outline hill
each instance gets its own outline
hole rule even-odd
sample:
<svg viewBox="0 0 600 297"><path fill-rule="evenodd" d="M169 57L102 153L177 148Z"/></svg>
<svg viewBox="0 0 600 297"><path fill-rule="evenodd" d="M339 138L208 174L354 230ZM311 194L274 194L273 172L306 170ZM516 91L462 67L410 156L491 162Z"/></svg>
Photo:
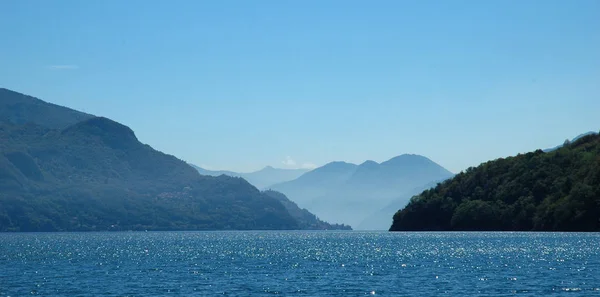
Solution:
<svg viewBox="0 0 600 297"><path fill-rule="evenodd" d="M340 222L351 225L355 229L359 228L362 222L399 197L405 197L404 202L408 202L408 197L415 193L415 189L438 180L443 180L452 176L453 174L424 156L406 154L391 159L380 164L373 161L367 161L359 165L342 162L333 162L311 171L292 181L275 185L271 189L281 192L302 207L307 209L326 221ZM388 230L390 222L384 223L378 223L368 224L371 229Z"/></svg>
<svg viewBox="0 0 600 297"><path fill-rule="evenodd" d="M299 226L279 201L261 193L242 178L202 176L185 163L172 156L161 153L139 142L130 128L105 118L92 118L59 131L34 125L12 126L5 124L0 126L0 183L0 231L122 230L187 230L210 229L295 229Z"/></svg>
<svg viewBox="0 0 600 297"><path fill-rule="evenodd" d="M305 169L288 169L276 168L269 166L255 172L243 173L222 170L216 171L209 170L193 165L192 165L200 174L214 176L226 175L234 177L241 177L245 179L250 183L259 189L264 189L272 185L296 179L309 170Z"/></svg>
<svg viewBox="0 0 600 297"><path fill-rule="evenodd" d="M99 230L203 230L226 229L298 229L299 225L280 201L261 192L241 178L201 176L196 170L177 158L157 151L139 142L131 128L106 118L92 116L1 88L0 93L0 200L0 231L76 231Z"/></svg>
<svg viewBox="0 0 600 297"><path fill-rule="evenodd" d="M0 88L0 121L3 121L15 124L20 124L33 123L45 127L57 129L62 129L74 123L94 117L95 116L46 102L39 99L3 88Z"/></svg>
<svg viewBox="0 0 600 297"><path fill-rule="evenodd" d="M600 134L590 134L550 152L537 151L487 162L458 174L453 178L412 198L409 204L394 215L391 231L408 230L412 231L433 230L499 230L524 231L600 231Z"/></svg>

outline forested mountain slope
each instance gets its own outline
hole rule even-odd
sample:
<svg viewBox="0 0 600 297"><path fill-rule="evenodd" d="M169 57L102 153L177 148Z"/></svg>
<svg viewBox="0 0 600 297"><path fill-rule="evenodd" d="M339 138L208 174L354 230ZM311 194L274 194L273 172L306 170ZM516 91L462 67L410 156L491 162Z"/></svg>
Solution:
<svg viewBox="0 0 600 297"><path fill-rule="evenodd" d="M0 90L0 231L144 230L269 229L298 229L299 225L279 200L262 193L243 179L224 176L218 177L202 176L185 162L140 143L130 128L106 118L96 117L5 89Z"/></svg>
<svg viewBox="0 0 600 297"><path fill-rule="evenodd" d="M31 124L22 126L0 125L0 197L0 230L39 231L82 230L187 230L210 229L295 229L299 226L280 202L262 193L241 178L200 176L192 167L172 156L164 154L140 143L130 128L105 118L92 118L60 130L48 129Z"/></svg>
<svg viewBox="0 0 600 297"><path fill-rule="evenodd" d="M532 230L555 231L600 231L600 134L590 134L550 152L537 151L487 162L459 174L436 187L413 197L408 205L394 215L390 231L411 230L512 230L527 231Z"/></svg>

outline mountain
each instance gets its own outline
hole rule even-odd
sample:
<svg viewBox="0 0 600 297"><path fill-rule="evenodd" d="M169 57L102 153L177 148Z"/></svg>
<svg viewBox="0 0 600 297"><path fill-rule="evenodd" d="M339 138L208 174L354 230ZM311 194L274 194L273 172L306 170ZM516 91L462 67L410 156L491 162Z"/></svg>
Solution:
<svg viewBox="0 0 600 297"><path fill-rule="evenodd" d="M194 169L181 160L153 149L147 145L140 143L130 128L106 118L91 116L44 102L38 99L3 90L0 111L0 203L0 231L75 231L98 230L201 230L230 229L299 229L299 223L278 199L262 193L243 179L225 176L214 177L201 175ZM23 110L34 105L34 110Z"/></svg>
<svg viewBox="0 0 600 297"><path fill-rule="evenodd" d="M95 116L46 102L39 99L3 88L0 88L0 121L16 124L20 124L33 123L45 127L57 129L62 129L74 123L94 117Z"/></svg>
<svg viewBox="0 0 600 297"><path fill-rule="evenodd" d="M310 170L306 169L287 169L275 168L270 166L266 166L266 167L258 171L253 172L249 173L244 173L240 176L242 177L255 186L260 189L264 189L269 186L279 183L288 181L293 180L299 177Z"/></svg>
<svg viewBox="0 0 600 297"><path fill-rule="evenodd" d="M510 157L486 162L475 168L470 168L463 172L433 188L413 197L407 206L397 212L393 217L392 231L406 230L410 231L439 230L443 231L484 230L529 231L600 231L600 135L593 133L570 142L551 152L537 151Z"/></svg>
<svg viewBox="0 0 600 297"><path fill-rule="evenodd" d="M406 154L391 159L380 164L373 161L367 161L359 165L342 162L333 162L309 172L295 180L275 185L269 188L283 193L293 201L325 220L346 223L356 229L363 225L369 226L376 229L385 230L389 228L390 222L368 223L363 221L386 206L394 200L404 196L404 201L408 201L409 195L416 194L415 189L427 185L433 181L444 180L454 175L439 165L424 156Z"/></svg>
<svg viewBox="0 0 600 297"><path fill-rule="evenodd" d="M276 168L269 166L257 171L248 173L240 173L229 171L215 171L204 169L195 165L191 165L197 169L200 174L213 176L226 175L236 177L241 177L245 179L250 183L259 189L264 189L272 185L296 179L309 170L305 169L286 169Z"/></svg>
<svg viewBox="0 0 600 297"><path fill-rule="evenodd" d="M342 224L330 224L321 220L307 210L299 208L297 204L287 198L284 194L270 190L262 192L269 196L275 198L281 202L292 216L299 223L299 228L307 230L353 230L350 226Z"/></svg>
<svg viewBox="0 0 600 297"><path fill-rule="evenodd" d="M189 164L193 167L202 175L215 176L219 176L224 175L243 178L258 188L265 185L275 183L282 180L294 179L308 171L304 169L279 169L268 166L261 170L249 173L238 173L230 171L213 171L204 169L195 165ZM330 224L321 220L307 210L299 208L297 204L289 199L283 194L279 192L266 189L263 193L280 201L299 224L299 229L314 230L351 230L351 227L343 224Z"/></svg>
<svg viewBox="0 0 600 297"><path fill-rule="evenodd" d="M590 131L585 133L584 133L577 136L570 140L566 140L563 144L556 146L552 148L545 149L542 151L546 152L550 152L556 150L560 148L565 144L567 144L571 142L574 142L581 138L589 135L598 134L598 132Z"/></svg>
<svg viewBox="0 0 600 297"><path fill-rule="evenodd" d="M310 206L313 200L318 197L322 196L339 188L352 176L358 166L350 163L336 161L315 169L302 175L298 178L294 180L273 185L270 189L283 193L294 202L304 207Z"/></svg>

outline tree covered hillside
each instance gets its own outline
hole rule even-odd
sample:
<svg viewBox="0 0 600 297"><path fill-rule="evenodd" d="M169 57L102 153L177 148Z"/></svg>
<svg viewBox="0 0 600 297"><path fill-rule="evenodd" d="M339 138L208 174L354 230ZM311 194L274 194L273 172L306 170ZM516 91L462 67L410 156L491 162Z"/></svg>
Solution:
<svg viewBox="0 0 600 297"><path fill-rule="evenodd" d="M175 157L161 153L139 142L130 128L108 119L95 117L61 129L53 129L32 124L18 125L7 123L0 124L0 218L0 231L130 230L188 230L219 229L297 229L299 225L278 200L262 193L243 179L224 176L218 177L202 176L194 169Z"/></svg>
<svg viewBox="0 0 600 297"><path fill-rule="evenodd" d="M475 168L471 168L440 184L436 187L413 197L407 206L394 215L391 231L412 230L501 230L586 231L600 231L600 135L594 134L585 136L554 151L545 153L541 150L507 158L486 162Z"/></svg>

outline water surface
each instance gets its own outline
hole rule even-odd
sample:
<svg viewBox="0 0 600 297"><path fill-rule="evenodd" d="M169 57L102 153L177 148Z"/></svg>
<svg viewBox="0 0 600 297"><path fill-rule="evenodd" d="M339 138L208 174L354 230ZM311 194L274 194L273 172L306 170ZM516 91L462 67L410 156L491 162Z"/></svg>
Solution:
<svg viewBox="0 0 600 297"><path fill-rule="evenodd" d="M371 232L266 231L262 232L131 232L109 233L0 233L0 296L163 296L168 295L197 296L216 295L239 296L370 296L466 296L600 296L600 233L403 233Z"/></svg>

